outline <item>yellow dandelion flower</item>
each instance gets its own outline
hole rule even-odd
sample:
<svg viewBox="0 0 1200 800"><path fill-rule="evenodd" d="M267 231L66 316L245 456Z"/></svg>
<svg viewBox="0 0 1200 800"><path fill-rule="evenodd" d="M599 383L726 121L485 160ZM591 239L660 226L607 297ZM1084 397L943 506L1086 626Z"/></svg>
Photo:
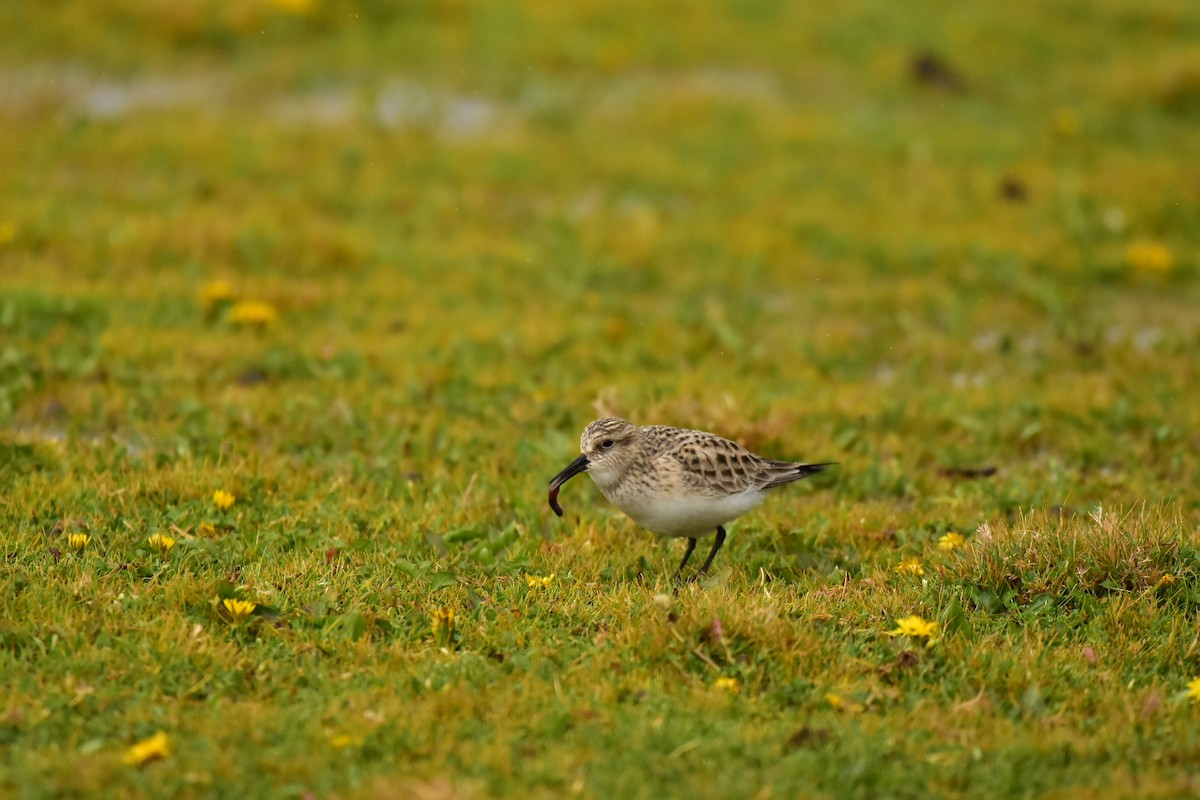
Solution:
<svg viewBox="0 0 1200 800"><path fill-rule="evenodd" d="M719 677L713 684L714 688L734 693L740 692L740 681L735 677Z"/></svg>
<svg viewBox="0 0 1200 800"><path fill-rule="evenodd" d="M317 7L317 0L269 0L270 4L280 11L296 15L307 15L312 13Z"/></svg>
<svg viewBox="0 0 1200 800"><path fill-rule="evenodd" d="M235 498L232 493L222 490L215 490L212 496L213 504L221 511L227 510L233 506L235 502Z"/></svg>
<svg viewBox="0 0 1200 800"><path fill-rule="evenodd" d="M170 537L160 533L155 533L148 538L147 542L149 546L164 556L175 546L176 540Z"/></svg>
<svg viewBox="0 0 1200 800"><path fill-rule="evenodd" d="M1177 582L1177 578L1172 574L1166 573L1155 583L1154 589L1158 589L1163 587L1172 585Z"/></svg>
<svg viewBox="0 0 1200 800"><path fill-rule="evenodd" d="M951 551L964 546L965 540L963 536L956 532L949 532L938 539L938 550Z"/></svg>
<svg viewBox="0 0 1200 800"><path fill-rule="evenodd" d="M214 525L208 522L201 522L198 527L198 535L208 538L212 537L216 535L216 529Z"/></svg>
<svg viewBox="0 0 1200 800"><path fill-rule="evenodd" d="M860 703L848 701L839 694L830 692L826 694L825 699L829 706L840 712L851 714L855 714L862 713L866 708Z"/></svg>
<svg viewBox="0 0 1200 800"><path fill-rule="evenodd" d="M123 762L128 765L138 766L157 759L169 757L170 753L170 744L168 736L165 732L160 731L152 736L137 743L130 747L122 758Z"/></svg>
<svg viewBox="0 0 1200 800"><path fill-rule="evenodd" d="M556 572L546 576L536 576L528 574L524 576L526 583L529 588L547 588L552 584L556 577Z"/></svg>
<svg viewBox="0 0 1200 800"><path fill-rule="evenodd" d="M897 620L897 627L888 633L891 635L927 639L932 643L936 636L938 623L934 621L927 621L920 616L912 615Z"/></svg>
<svg viewBox="0 0 1200 800"><path fill-rule="evenodd" d="M1174 257L1172 251L1162 242L1151 240L1141 240L1129 244L1125 252L1127 263L1133 269L1140 272L1159 274L1164 274L1170 271L1174 265Z"/></svg>
<svg viewBox="0 0 1200 800"><path fill-rule="evenodd" d="M67 538L68 547L77 552L81 552L86 548L90 541L90 535L83 533L70 533Z"/></svg>
<svg viewBox="0 0 1200 800"><path fill-rule="evenodd" d="M222 600L222 605L233 623L238 624L245 620L253 613L257 606L254 602L243 600L236 598L227 598Z"/></svg>
<svg viewBox="0 0 1200 800"><path fill-rule="evenodd" d="M336 749L347 749L358 745L362 743L361 738L352 736L345 734L333 735L329 740L330 746Z"/></svg>
<svg viewBox="0 0 1200 800"><path fill-rule="evenodd" d="M453 628L455 623L455 612L453 608L448 606L439 608L432 614L432 629L436 635L440 630L448 628Z"/></svg>
<svg viewBox="0 0 1200 800"><path fill-rule="evenodd" d="M917 557L911 557L901 561L895 568L896 572L902 574L910 574L920 576L924 575L924 571L922 563Z"/></svg>
<svg viewBox="0 0 1200 800"><path fill-rule="evenodd" d="M213 280L202 286L199 294L202 307L207 311L211 311L221 305L232 301L235 295L232 284L225 280Z"/></svg>
<svg viewBox="0 0 1200 800"><path fill-rule="evenodd" d="M278 313L274 306L262 301L244 300L235 304L230 311L229 318L234 325L263 327L274 322L278 318Z"/></svg>
<svg viewBox="0 0 1200 800"><path fill-rule="evenodd" d="M1195 678L1188 682L1187 687L1187 697L1194 702L1200 702L1200 678Z"/></svg>
<svg viewBox="0 0 1200 800"><path fill-rule="evenodd" d="M453 640L455 629L455 613L453 607L443 606L434 611L432 615L432 622L431 629L436 643L441 646L448 646Z"/></svg>

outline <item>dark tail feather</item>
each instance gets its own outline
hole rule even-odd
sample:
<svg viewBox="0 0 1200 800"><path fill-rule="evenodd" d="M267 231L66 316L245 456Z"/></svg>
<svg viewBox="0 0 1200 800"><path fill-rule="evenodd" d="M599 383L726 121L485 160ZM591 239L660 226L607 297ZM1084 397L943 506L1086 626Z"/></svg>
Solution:
<svg viewBox="0 0 1200 800"><path fill-rule="evenodd" d="M763 487L769 488L786 484L818 473L830 466L834 466L838 462L830 462L811 464L797 464L786 462L776 462L783 471Z"/></svg>

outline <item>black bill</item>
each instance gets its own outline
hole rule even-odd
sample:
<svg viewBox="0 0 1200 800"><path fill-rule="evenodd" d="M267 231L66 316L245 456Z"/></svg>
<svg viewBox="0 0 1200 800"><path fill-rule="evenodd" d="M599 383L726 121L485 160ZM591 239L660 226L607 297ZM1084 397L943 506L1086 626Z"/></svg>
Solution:
<svg viewBox="0 0 1200 800"><path fill-rule="evenodd" d="M548 501L550 506L557 516L562 517L564 512L557 500L559 489L568 480L578 474L587 470L589 462L586 454L582 454L553 478L550 483Z"/></svg>

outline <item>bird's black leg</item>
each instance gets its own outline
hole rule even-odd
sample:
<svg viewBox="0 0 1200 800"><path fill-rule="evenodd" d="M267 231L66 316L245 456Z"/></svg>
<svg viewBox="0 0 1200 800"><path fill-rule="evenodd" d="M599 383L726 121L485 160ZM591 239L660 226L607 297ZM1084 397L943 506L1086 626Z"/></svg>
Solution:
<svg viewBox="0 0 1200 800"><path fill-rule="evenodd" d="M718 526L714 543L710 553L698 572L696 577L706 574L714 559L718 552L722 547L726 537L726 532L722 526Z"/></svg>
<svg viewBox="0 0 1200 800"><path fill-rule="evenodd" d="M685 553L673 578L673 580L678 580L684 568L691 556L697 544L697 539L693 538L689 538L687 547Z"/></svg>

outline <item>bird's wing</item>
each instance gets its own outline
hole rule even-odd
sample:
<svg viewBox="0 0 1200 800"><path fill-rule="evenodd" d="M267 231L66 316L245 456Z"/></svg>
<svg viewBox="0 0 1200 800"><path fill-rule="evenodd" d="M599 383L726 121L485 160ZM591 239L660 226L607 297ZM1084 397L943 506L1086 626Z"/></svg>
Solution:
<svg viewBox="0 0 1200 800"><path fill-rule="evenodd" d="M714 496L730 495L753 489L773 488L807 477L823 470L832 463L806 464L766 459L756 455L737 443L711 433L661 426L647 426L642 429L643 433L654 445L658 458L668 460L668 472L678 472L679 479L689 487Z"/></svg>
<svg viewBox="0 0 1200 800"><path fill-rule="evenodd" d="M783 471L771 465L783 462L771 462L757 456L735 442L709 433L659 426L649 426L642 431L656 446L658 458L671 462L670 466L677 467L680 480L689 487L714 496L730 495L771 485L771 481L783 477Z"/></svg>

